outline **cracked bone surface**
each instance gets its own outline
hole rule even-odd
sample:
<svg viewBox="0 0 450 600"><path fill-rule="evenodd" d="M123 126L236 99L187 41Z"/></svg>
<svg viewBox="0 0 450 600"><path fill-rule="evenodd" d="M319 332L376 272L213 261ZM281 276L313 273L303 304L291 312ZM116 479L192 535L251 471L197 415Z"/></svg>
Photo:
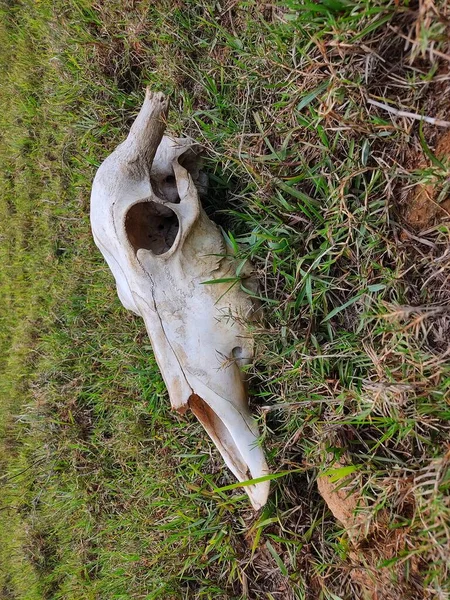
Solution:
<svg viewBox="0 0 450 600"><path fill-rule="evenodd" d="M214 442L228 467L241 482L267 475L268 470L262 449L257 443L258 431L249 411L244 375L239 367L252 357L253 342L244 323L253 313L253 301L240 287L229 282L205 283L209 281L234 278L235 272L233 258L217 226L208 218L201 205L198 190L202 185L197 146L189 139L176 139L164 135L169 102L164 95L147 90L144 103L126 139L101 165L94 180L91 197L91 223L94 240L107 262L115 278L119 297L124 307L143 317L157 362L168 390L172 407L181 413L190 408ZM266 503L269 491L269 481L244 486L254 508L259 509Z"/></svg>

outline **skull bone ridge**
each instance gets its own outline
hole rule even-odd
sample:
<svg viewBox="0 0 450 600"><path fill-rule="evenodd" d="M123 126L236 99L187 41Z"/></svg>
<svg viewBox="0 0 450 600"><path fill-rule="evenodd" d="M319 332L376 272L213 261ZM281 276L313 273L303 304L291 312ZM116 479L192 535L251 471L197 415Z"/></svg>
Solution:
<svg viewBox="0 0 450 600"><path fill-rule="evenodd" d="M190 139L176 139L163 135L169 102L164 95L147 90L144 103L125 141L102 163L94 179L91 197L91 223L94 240L115 277L119 299L125 307L143 318L157 362L168 390L172 407L183 413L188 407L192 410L215 444L227 465L240 482L265 476L268 470L262 449L257 443L258 431L249 411L244 377L239 367L252 357L253 344L244 323L253 313L253 301L239 286L224 282L211 284L206 282L234 277L233 259L216 225L209 220L200 203L198 190L205 186L199 169L198 148ZM244 486L253 507L258 510L266 503L269 491L269 481Z"/></svg>

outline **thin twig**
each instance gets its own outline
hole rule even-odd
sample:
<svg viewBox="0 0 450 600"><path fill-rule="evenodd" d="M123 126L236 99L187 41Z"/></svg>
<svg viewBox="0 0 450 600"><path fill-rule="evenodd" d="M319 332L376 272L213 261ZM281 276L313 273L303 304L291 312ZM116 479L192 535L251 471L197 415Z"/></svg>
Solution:
<svg viewBox="0 0 450 600"><path fill-rule="evenodd" d="M401 110L369 98L366 100L370 104L394 114L400 117L412 118L417 120L424 121L433 125L444 127L450 127L450 122L448 121L437 119L433 117L419 115L419 114Z"/></svg>

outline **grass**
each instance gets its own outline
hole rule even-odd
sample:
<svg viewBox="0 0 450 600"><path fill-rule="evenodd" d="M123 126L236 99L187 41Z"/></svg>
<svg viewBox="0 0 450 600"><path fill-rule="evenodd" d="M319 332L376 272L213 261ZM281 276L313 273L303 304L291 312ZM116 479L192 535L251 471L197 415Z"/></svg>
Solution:
<svg viewBox="0 0 450 600"><path fill-rule="evenodd" d="M0 459L3 494L0 510L0 597L7 599L257 599L449 598L450 522L448 429L449 411L448 221L441 213L419 231L409 223L404 210L421 184L437 187L441 203L447 195L448 159L434 155L444 130L395 117L366 103L368 97L417 113L448 119L448 61L433 52L448 53L448 6L444 3L346 2L216 3L208 1L150 2L39 1L5 2L0 8L0 138L0 287L2 300L0 342ZM210 188L207 210L254 263L267 322L254 333L258 350L250 370L253 413L257 414L268 459L274 474L270 504L255 516L241 488L228 489L234 481L194 418L173 415L141 321L121 309L110 273L92 242L88 218L90 185L96 168L124 136L139 107L146 85L172 94L171 127L176 134L189 134L205 146ZM315 484L320 473L345 490L342 506L356 497L361 533L355 542L350 519L337 521Z"/></svg>

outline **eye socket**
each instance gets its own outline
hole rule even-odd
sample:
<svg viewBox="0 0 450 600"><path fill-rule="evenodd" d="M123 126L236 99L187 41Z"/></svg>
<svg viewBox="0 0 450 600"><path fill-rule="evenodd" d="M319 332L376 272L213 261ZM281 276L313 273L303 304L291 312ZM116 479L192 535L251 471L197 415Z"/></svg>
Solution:
<svg viewBox="0 0 450 600"><path fill-rule="evenodd" d="M131 207L126 216L125 223L125 228L128 239L136 253L139 249L146 249L151 251L156 255L161 255L167 252L174 244L179 228L179 223L176 214L168 207L159 205L151 201L144 201L136 204Z"/></svg>

